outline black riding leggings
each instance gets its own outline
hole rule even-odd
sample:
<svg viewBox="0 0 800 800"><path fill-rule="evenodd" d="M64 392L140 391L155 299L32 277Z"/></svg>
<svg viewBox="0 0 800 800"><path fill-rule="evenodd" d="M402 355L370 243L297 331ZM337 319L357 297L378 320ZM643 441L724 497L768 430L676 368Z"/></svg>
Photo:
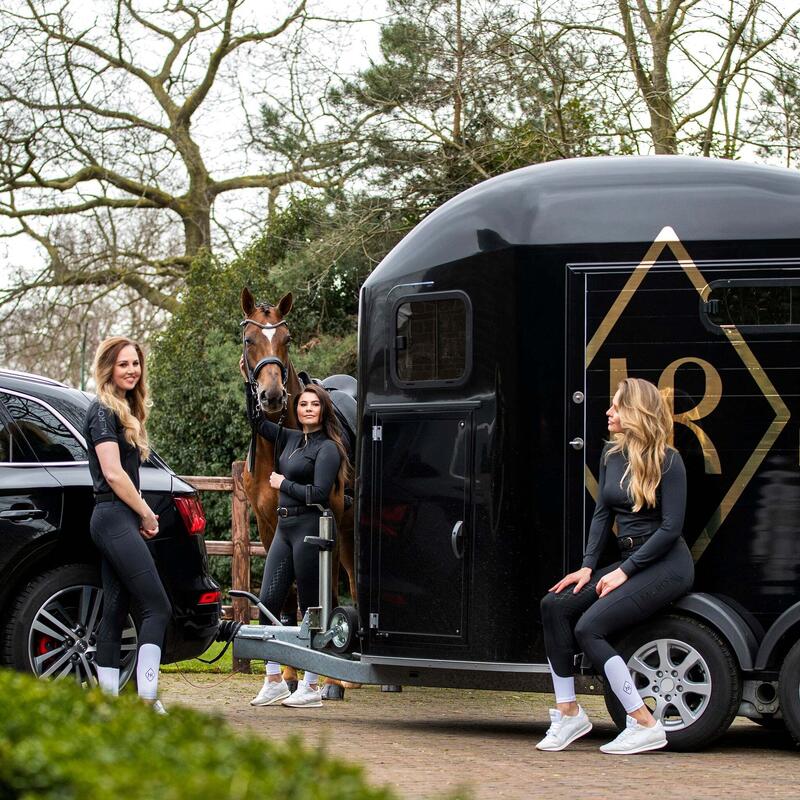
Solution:
<svg viewBox="0 0 800 800"><path fill-rule="evenodd" d="M559 593L549 592L541 600L541 610L547 656L556 675L566 678L573 675L575 654L582 651L590 660L595 670L602 675L603 668L610 658L618 655L608 642L608 637L652 616L670 603L688 592L693 582L694 568L691 553L681 537L662 559L629 577L626 582L602 598L598 598L595 587L600 578L620 566L619 562L593 572L591 580L576 594L570 586Z"/></svg>
<svg viewBox="0 0 800 800"><path fill-rule="evenodd" d="M296 580L299 606L303 615L309 606L318 606L319 590L319 551L316 546L304 542L304 536L318 536L320 514L313 511L299 516L281 518L266 558L259 600L278 618L293 581ZM262 613L260 619L261 624L270 624Z"/></svg>
<svg viewBox="0 0 800 800"><path fill-rule="evenodd" d="M171 607L148 546L139 531L140 520L134 511L120 500L96 504L90 523L91 538L101 553L101 573L103 592L103 615L97 634L97 665L117 669L120 663L122 630L133 598L141 615L141 623L138 635L139 644L153 644L162 649L165 631L171 615Z"/></svg>

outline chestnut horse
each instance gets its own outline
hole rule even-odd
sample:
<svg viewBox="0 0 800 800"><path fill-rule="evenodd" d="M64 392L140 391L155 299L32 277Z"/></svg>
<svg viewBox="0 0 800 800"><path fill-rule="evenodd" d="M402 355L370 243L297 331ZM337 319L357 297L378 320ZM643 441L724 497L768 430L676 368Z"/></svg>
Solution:
<svg viewBox="0 0 800 800"><path fill-rule="evenodd" d="M286 294L276 306L267 303L257 304L246 286L241 292L241 306L245 317L241 324L243 344L243 374L249 385L248 415L263 414L273 421L289 428L299 428L293 405L289 398L302 392L302 385L289 357L290 333L285 319L292 307L293 298L291 293ZM267 551L273 539L277 524L278 491L269 485L270 473L277 468L273 443L259 435L253 435L243 477L244 490L255 516L261 543ZM334 550L332 583L335 595L338 591L338 570L340 561L347 572L352 599L356 598L354 565L353 508L345 509L344 486L331 492L330 507L336 520L337 546Z"/></svg>

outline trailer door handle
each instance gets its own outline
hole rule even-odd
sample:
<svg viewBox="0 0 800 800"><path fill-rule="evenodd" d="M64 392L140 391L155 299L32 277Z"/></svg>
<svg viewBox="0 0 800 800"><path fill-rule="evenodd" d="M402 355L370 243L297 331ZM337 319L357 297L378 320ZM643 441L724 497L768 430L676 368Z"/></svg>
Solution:
<svg viewBox="0 0 800 800"><path fill-rule="evenodd" d="M584 441L581 437L576 437L569 442L569 445L575 450L579 451L583 449L584 445Z"/></svg>
<svg viewBox="0 0 800 800"><path fill-rule="evenodd" d="M44 510L36 508L28 508L24 509L17 509L0 512L0 519L15 521L22 521L36 519L42 519L47 516L47 512Z"/></svg>
<svg viewBox="0 0 800 800"><path fill-rule="evenodd" d="M451 547L454 554L457 559L463 558L464 551L463 550L463 521L457 521L455 524L451 533Z"/></svg>

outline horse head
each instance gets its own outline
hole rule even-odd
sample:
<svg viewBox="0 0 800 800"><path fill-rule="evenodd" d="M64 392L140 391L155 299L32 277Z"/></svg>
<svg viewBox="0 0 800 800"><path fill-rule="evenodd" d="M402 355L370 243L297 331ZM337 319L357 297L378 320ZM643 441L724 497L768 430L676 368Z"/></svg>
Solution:
<svg viewBox="0 0 800 800"><path fill-rule="evenodd" d="M285 317L292 308L293 298L292 293L287 293L276 306L266 303L257 304L246 286L241 293L241 304L245 319L241 322L243 345L243 366L251 390L254 403L266 414L275 414L286 410L288 398L287 386L289 375L289 344L291 339Z"/></svg>

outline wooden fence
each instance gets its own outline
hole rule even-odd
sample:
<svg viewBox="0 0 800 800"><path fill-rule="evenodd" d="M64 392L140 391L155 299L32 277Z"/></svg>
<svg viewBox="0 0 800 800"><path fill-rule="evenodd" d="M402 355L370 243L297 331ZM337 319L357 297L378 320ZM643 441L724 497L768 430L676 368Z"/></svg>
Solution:
<svg viewBox="0 0 800 800"><path fill-rule="evenodd" d="M209 556L231 556L231 588L250 591L250 556L265 556L265 551L261 543L250 540L250 508L243 487L244 461L232 462L231 477L179 476L198 490L228 492L232 494L231 541L205 540L206 548ZM232 605L222 607L225 616L246 624L257 615L257 610L244 598L232 598ZM250 672L250 660L233 658L233 671Z"/></svg>

